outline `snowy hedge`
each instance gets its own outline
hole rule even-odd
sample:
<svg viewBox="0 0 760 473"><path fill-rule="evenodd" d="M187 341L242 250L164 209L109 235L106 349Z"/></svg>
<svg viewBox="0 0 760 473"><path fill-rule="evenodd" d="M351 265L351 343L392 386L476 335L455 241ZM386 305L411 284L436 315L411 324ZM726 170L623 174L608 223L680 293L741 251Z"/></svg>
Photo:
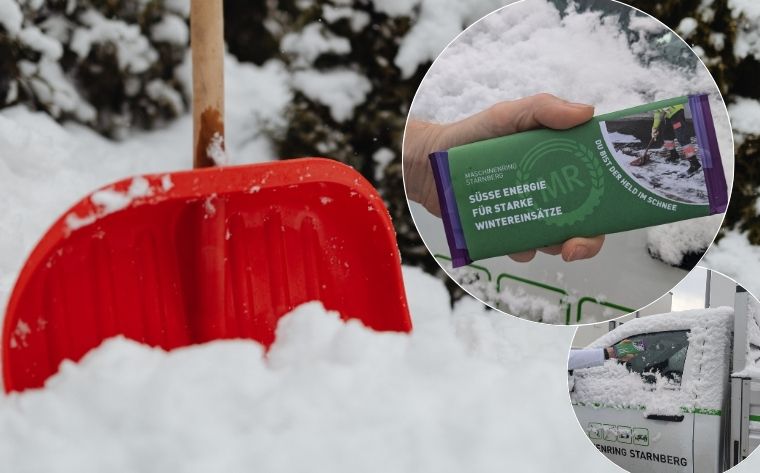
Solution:
<svg viewBox="0 0 760 473"><path fill-rule="evenodd" d="M61 120L74 120L88 125L100 132L117 138L130 126L149 128L186 111L186 99L181 93L173 70L183 60L189 40L187 20L190 0L141 1L119 0L84 1L0 0L0 106L23 103L42 110Z"/></svg>

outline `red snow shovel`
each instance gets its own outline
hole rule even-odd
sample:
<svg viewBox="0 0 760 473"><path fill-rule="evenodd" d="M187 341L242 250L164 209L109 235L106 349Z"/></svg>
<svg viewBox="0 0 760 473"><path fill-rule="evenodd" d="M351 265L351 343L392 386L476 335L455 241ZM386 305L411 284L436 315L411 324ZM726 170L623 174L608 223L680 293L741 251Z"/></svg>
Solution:
<svg viewBox="0 0 760 473"><path fill-rule="evenodd" d="M376 330L409 331L411 327L400 269L400 258L390 217L375 189L356 170L331 160L310 158L270 163L142 176L117 182L84 198L56 221L34 249L16 283L5 314L2 347L4 386L7 392L42 386L64 359L77 360L108 337L119 335L166 349L218 339L249 338L270 346L278 319L301 303L317 300L346 318L356 318ZM223 144L222 0L193 0L192 9L195 168L210 165L209 146Z"/></svg>

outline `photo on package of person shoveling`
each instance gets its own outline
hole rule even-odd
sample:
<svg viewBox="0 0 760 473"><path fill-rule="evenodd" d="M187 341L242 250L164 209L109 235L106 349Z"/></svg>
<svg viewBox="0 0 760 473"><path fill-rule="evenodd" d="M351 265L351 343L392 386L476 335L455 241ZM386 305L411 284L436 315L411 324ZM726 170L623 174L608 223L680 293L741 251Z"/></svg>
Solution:
<svg viewBox="0 0 760 473"><path fill-rule="evenodd" d="M703 204L708 202L707 188L705 184L705 177L699 155L700 151L693 123L692 114L688 103L679 103L656 110L629 115L615 120L604 121L600 123L607 146L617 157L627 175L634 179L642 186L663 197L687 204Z"/></svg>

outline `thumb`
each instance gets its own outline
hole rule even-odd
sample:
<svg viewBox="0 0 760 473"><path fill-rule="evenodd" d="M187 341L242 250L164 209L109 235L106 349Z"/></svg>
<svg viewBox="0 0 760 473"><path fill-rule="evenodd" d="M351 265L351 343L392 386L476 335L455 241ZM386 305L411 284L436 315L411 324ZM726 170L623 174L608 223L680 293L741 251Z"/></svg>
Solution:
<svg viewBox="0 0 760 473"><path fill-rule="evenodd" d="M594 111L594 106L568 102L550 94L539 94L512 101L500 102L481 112L457 122L447 125L447 145L452 146L515 133L535 128L544 127L555 129L567 129L581 124L592 118Z"/></svg>

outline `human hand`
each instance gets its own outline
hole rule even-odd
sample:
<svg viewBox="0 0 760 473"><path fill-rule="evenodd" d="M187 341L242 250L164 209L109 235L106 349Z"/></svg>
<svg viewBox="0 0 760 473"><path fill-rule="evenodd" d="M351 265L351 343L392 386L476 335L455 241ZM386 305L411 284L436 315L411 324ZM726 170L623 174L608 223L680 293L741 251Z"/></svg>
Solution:
<svg viewBox="0 0 760 473"><path fill-rule="evenodd" d="M656 140L659 133L658 129L654 129L654 127L651 132L651 136L652 140Z"/></svg>
<svg viewBox="0 0 760 473"><path fill-rule="evenodd" d="M616 359L621 362L625 362L629 361L639 354L644 351L644 347L643 342L634 342L628 339L626 339L618 343L611 347L613 354L611 357Z"/></svg>
<svg viewBox="0 0 760 473"><path fill-rule="evenodd" d="M494 137L503 136L541 127L556 129L567 129L581 124L592 118L594 110L591 105L571 103L549 94L539 94L517 100L498 103L483 111L457 122L446 124L439 124L410 120L404 136L403 155L404 178L408 197L422 205L435 216L440 217L441 212L431 166L427 156L432 152ZM588 238L574 237L561 244L537 249L542 252L554 255L561 254L563 259L568 262L592 257L600 252L604 239L604 235ZM525 262L533 259L537 250L529 250L509 255L514 261Z"/></svg>

